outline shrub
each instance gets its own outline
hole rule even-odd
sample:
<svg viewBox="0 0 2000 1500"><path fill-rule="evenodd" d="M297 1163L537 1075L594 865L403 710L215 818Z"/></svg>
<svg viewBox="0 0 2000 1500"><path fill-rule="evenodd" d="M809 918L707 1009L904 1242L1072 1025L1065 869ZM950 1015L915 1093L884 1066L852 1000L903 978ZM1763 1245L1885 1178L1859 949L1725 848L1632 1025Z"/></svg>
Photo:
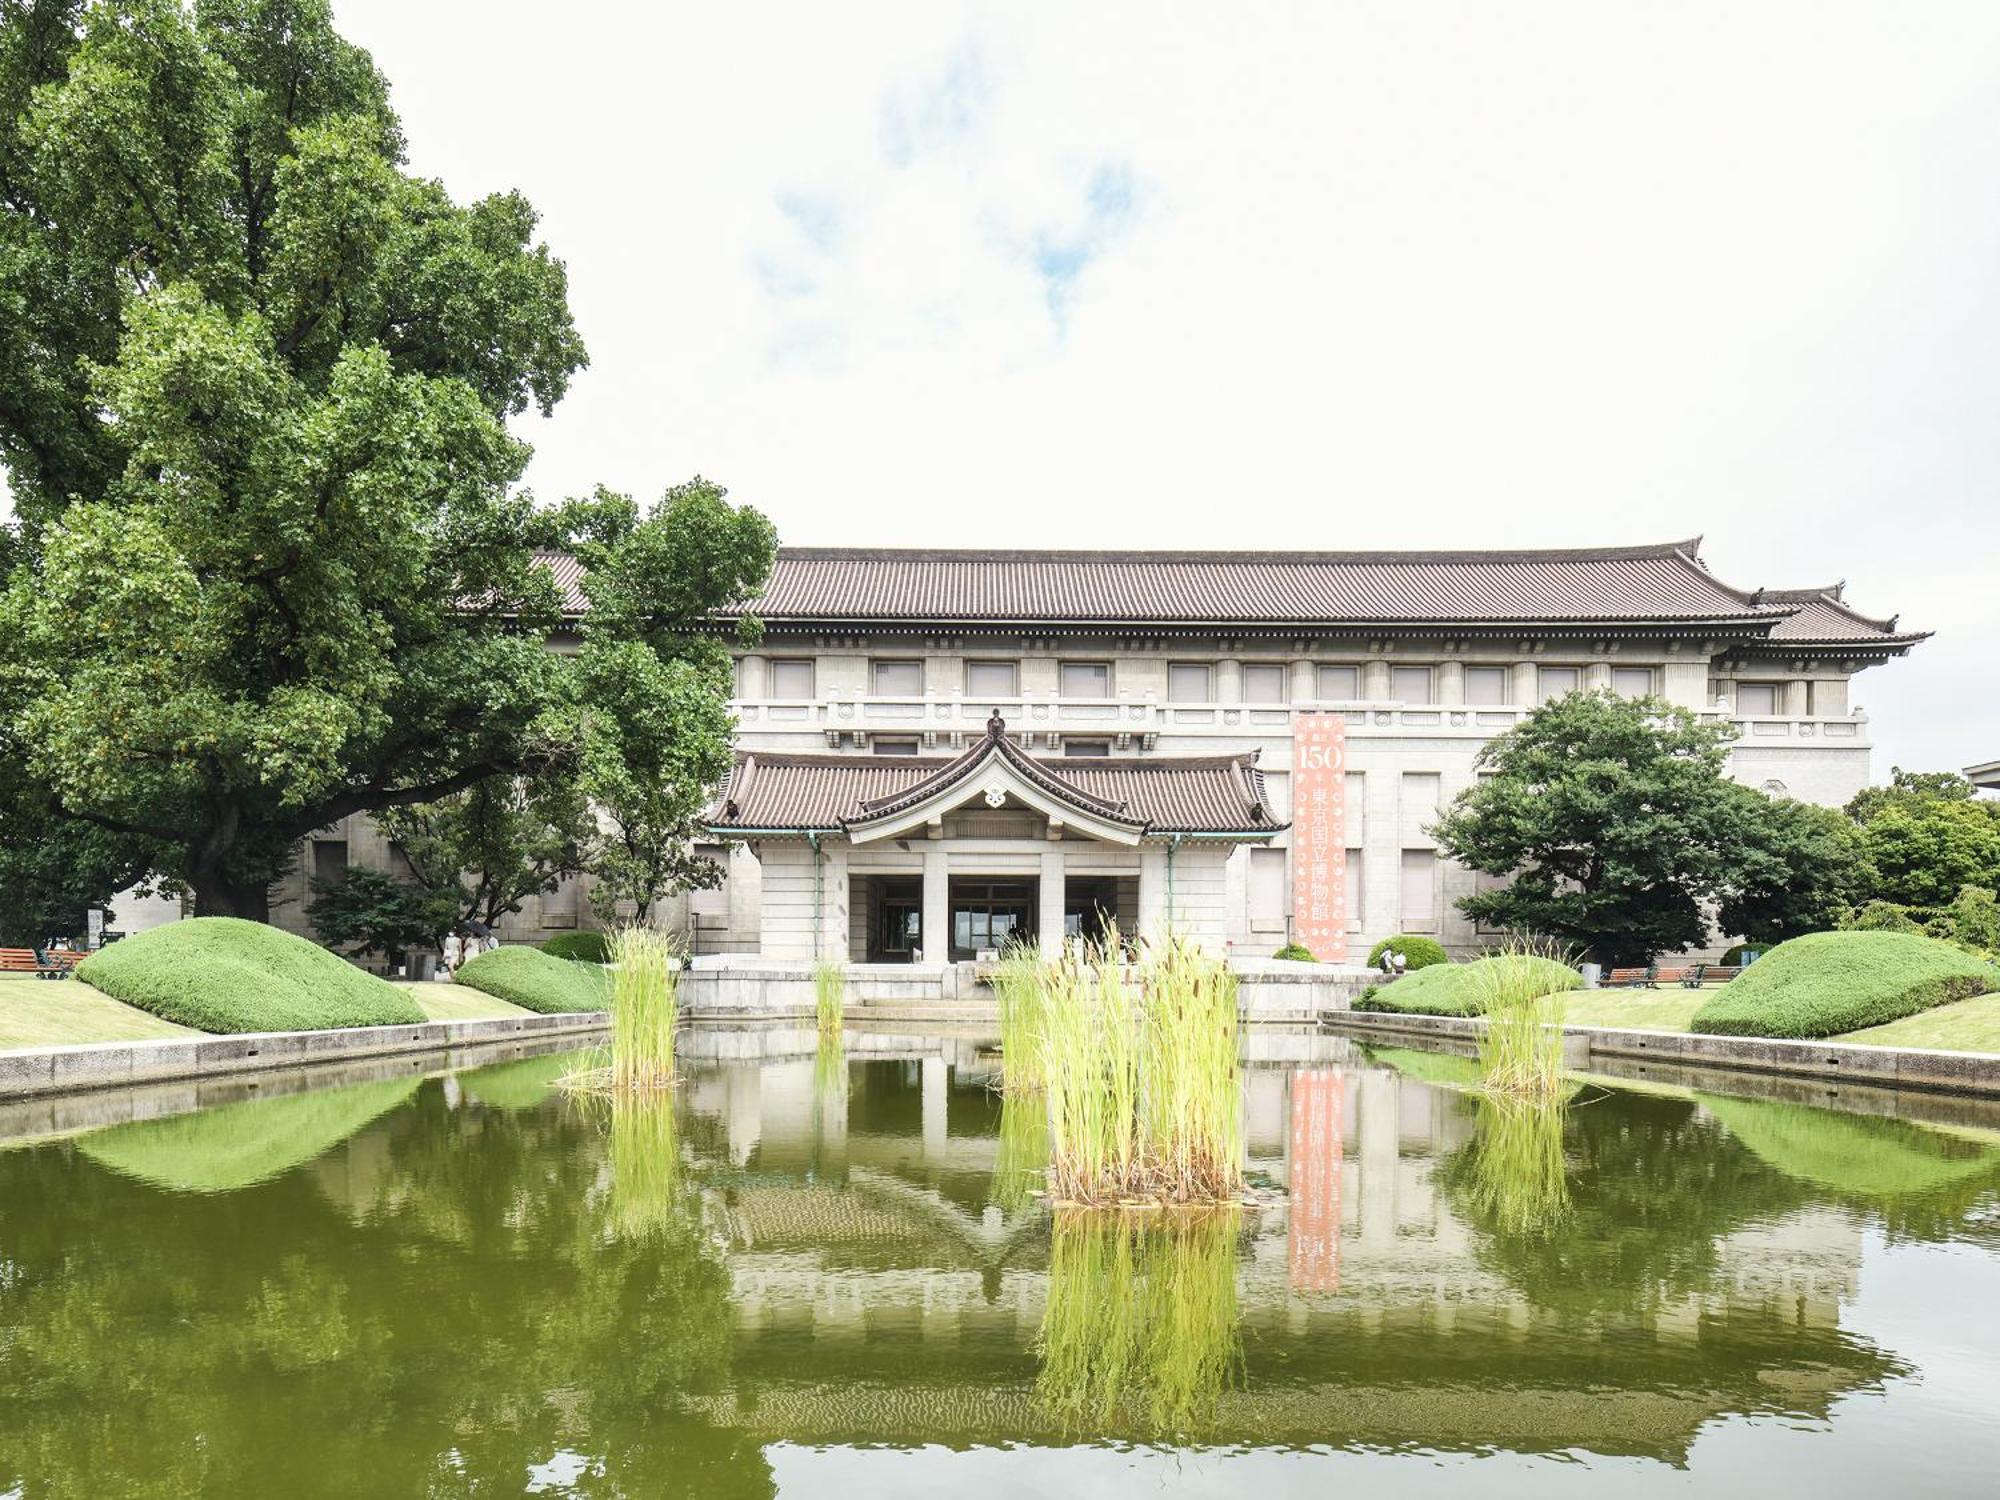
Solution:
<svg viewBox="0 0 2000 1500"><path fill-rule="evenodd" d="M1271 956L1277 960L1304 962L1318 962L1311 950L1297 943L1286 943Z"/></svg>
<svg viewBox="0 0 2000 1500"><path fill-rule="evenodd" d="M1355 1002L1354 1009L1388 1013L1470 1016L1481 1014L1489 996L1504 988L1511 990L1541 988L1542 994L1553 994L1580 988L1581 976L1575 969L1544 956L1504 955L1461 964L1436 965L1372 989Z"/></svg>
<svg viewBox="0 0 2000 1500"><path fill-rule="evenodd" d="M540 951L554 957L576 962L584 962L602 965L611 962L611 943L607 934L596 931L575 931L551 937L540 945Z"/></svg>
<svg viewBox="0 0 2000 1500"><path fill-rule="evenodd" d="M261 923L234 918L204 917L171 923L109 945L80 964L77 976L114 998L171 1021L210 1032L224 1033L421 1023L425 1015L406 992L309 941Z"/></svg>
<svg viewBox="0 0 2000 1500"><path fill-rule="evenodd" d="M1383 953L1391 951L1402 954L1407 962L1407 970L1413 971L1450 962L1449 956L1441 945L1432 938L1411 934L1396 934L1381 940L1370 951L1367 962L1371 968L1379 968Z"/></svg>
<svg viewBox="0 0 2000 1500"><path fill-rule="evenodd" d="M1944 942L1903 932L1848 931L1810 934L1778 945L1710 1000L1694 1017L1691 1029L1700 1033L1808 1039L1831 1036L1892 1021L1947 1003L2000 989L2000 971Z"/></svg>
<svg viewBox="0 0 2000 1500"><path fill-rule="evenodd" d="M1725 953L1721 961L1723 965L1733 967L1743 966L1747 953L1755 952L1761 955L1776 945L1764 943L1744 943L1732 946Z"/></svg>
<svg viewBox="0 0 2000 1500"><path fill-rule="evenodd" d="M556 958L529 946L502 947L477 956L457 969L456 981L537 1013L570 1013L609 1009L611 992L609 971L597 966Z"/></svg>

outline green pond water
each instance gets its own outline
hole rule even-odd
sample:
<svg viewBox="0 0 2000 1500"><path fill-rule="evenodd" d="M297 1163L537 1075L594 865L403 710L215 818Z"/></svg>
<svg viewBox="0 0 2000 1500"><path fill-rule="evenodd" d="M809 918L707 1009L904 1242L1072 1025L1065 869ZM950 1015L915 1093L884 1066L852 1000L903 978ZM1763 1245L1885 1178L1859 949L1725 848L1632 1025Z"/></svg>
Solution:
<svg viewBox="0 0 2000 1500"><path fill-rule="evenodd" d="M1864 1099L1865 1111L1787 1102L1755 1079L1687 1086L1589 1084L1561 1111L1500 1107L1465 1093L1457 1060L1300 1035L1253 1037L1243 1093L1253 1206L1181 1217L1053 1218L1034 1193L1043 1146L1037 1106L1002 1102L991 1052L975 1039L852 1035L845 1054L816 1053L809 1033L699 1031L684 1086L667 1106L580 1106L550 1089L564 1055L447 1072L386 1065L331 1087L275 1078L196 1112L172 1089L89 1103L106 1125L0 1111L0 1496L1128 1496L1994 1495L2000 1466L2000 1111L1944 1100Z"/></svg>

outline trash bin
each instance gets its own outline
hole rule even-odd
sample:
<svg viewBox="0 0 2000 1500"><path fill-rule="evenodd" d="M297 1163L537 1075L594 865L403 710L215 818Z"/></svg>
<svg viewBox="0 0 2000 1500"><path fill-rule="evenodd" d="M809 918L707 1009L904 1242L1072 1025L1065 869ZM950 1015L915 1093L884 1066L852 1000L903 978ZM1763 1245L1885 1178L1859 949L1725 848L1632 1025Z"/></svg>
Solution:
<svg viewBox="0 0 2000 1500"><path fill-rule="evenodd" d="M1582 988L1586 990L1593 990L1600 987L1602 976L1602 966L1593 962L1586 962L1580 965L1580 973L1582 977Z"/></svg>

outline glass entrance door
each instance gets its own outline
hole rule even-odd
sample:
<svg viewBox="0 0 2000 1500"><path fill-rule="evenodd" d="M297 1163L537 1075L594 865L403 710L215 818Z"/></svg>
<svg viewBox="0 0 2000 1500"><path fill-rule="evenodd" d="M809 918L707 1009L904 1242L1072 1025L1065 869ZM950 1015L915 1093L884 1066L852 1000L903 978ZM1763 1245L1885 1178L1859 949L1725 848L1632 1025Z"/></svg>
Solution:
<svg viewBox="0 0 2000 1500"><path fill-rule="evenodd" d="M951 956L954 961L974 960L983 952L999 952L1013 943L1035 942L1038 880L954 880L950 882L951 934Z"/></svg>

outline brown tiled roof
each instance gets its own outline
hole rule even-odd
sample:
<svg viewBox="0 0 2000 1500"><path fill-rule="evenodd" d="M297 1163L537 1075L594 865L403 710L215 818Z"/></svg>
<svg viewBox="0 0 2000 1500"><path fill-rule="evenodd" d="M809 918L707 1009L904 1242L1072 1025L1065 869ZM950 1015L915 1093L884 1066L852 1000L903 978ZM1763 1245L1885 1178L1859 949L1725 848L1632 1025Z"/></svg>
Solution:
<svg viewBox="0 0 2000 1500"><path fill-rule="evenodd" d="M1879 646L1914 643L1929 638L1929 632L1898 632L1898 618L1884 620L1868 617L1855 610L1842 599L1843 584L1823 588L1761 591L1760 597L1765 603L1792 610L1772 631L1769 640L1797 645L1834 645L1848 643Z"/></svg>
<svg viewBox="0 0 2000 1500"><path fill-rule="evenodd" d="M766 621L1173 625L1267 623L1309 626L1382 623L1725 622L1760 624L1776 613L1714 579L1697 561L1698 540L1654 546L1573 551L1378 553L971 551L784 548L756 611Z"/></svg>
<svg viewBox="0 0 2000 1500"><path fill-rule="evenodd" d="M1344 552L984 551L925 549L780 548L771 579L752 609L770 626L1071 626L1344 629L1375 627L1700 626L1807 647L1861 643L1898 648L1928 637L1861 615L1842 602L1839 588L1747 591L1725 584L1706 571L1697 539L1625 548L1518 551ZM576 558L543 552L573 616L587 608Z"/></svg>
<svg viewBox="0 0 2000 1500"><path fill-rule="evenodd" d="M950 775L984 758L985 740L953 759L741 751L721 797L709 811L709 826L717 832L771 830L837 832L880 819L950 785ZM1153 835L1177 833L1275 833L1283 827L1271 812L1254 755L1126 758L1031 757L1008 741L1011 763L1029 762L1039 783L1064 801L1075 799L1085 810Z"/></svg>

